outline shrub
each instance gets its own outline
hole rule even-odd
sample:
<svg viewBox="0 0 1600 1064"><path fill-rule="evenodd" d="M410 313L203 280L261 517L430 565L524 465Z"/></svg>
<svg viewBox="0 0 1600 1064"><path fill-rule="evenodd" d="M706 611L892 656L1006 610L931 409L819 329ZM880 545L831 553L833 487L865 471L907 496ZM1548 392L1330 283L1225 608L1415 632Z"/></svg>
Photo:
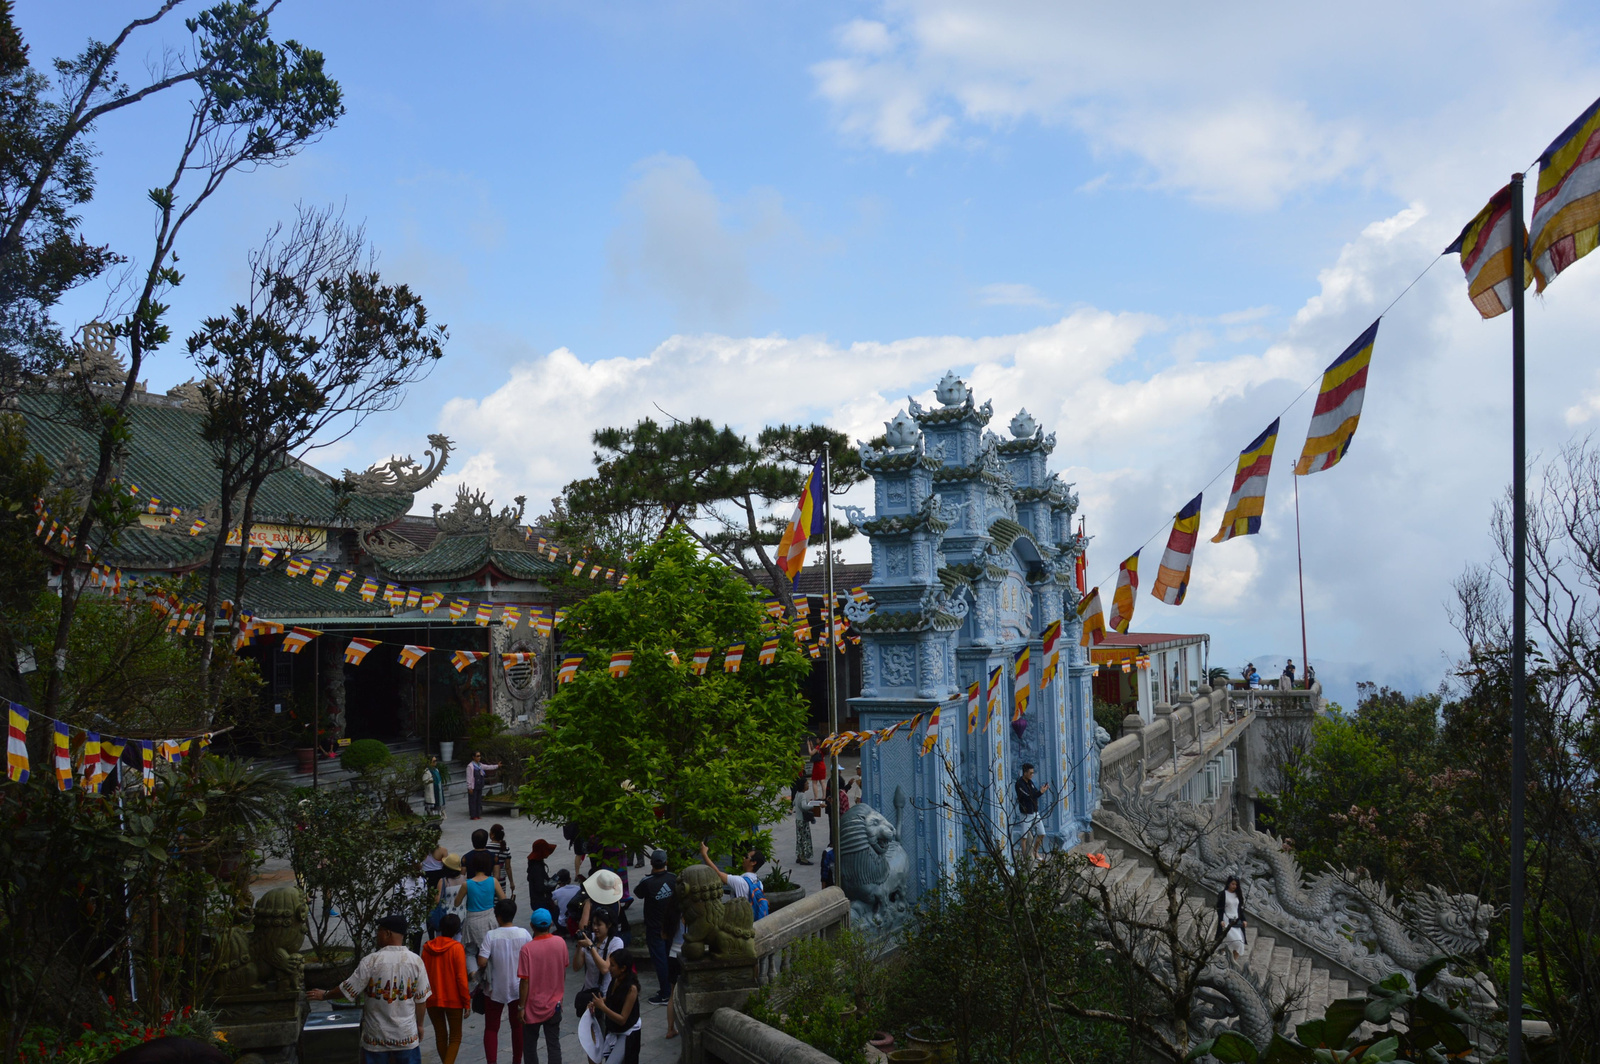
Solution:
<svg viewBox="0 0 1600 1064"><path fill-rule="evenodd" d="M764 891L769 892L778 892L795 890L797 886L780 866L775 864L772 870L762 880Z"/></svg>
<svg viewBox="0 0 1600 1064"><path fill-rule="evenodd" d="M504 784L509 791L515 791L529 780L528 762L535 754L535 743L530 737L518 735L499 735L473 747L482 751L486 763L497 764L501 767L494 777L494 781Z"/></svg>
<svg viewBox="0 0 1600 1064"><path fill-rule="evenodd" d="M49 1061L53 1064L94 1064L107 1060L126 1049L163 1037L182 1037L210 1043L226 1050L226 1044L214 1032L213 1020L209 1013L188 1007L167 1012L153 1024L145 1020L135 1008L112 999L109 1003L109 1013L100 1024L82 1022L82 1031L65 1033L46 1027L32 1027L24 1034L18 1047L17 1060L21 1064Z"/></svg>
<svg viewBox="0 0 1600 1064"><path fill-rule="evenodd" d="M830 939L811 939L794 944L786 967L772 984L750 997L745 1011L757 1020L782 1031L845 1064L858 1064L865 1061L864 1045L878 1027L883 997L882 968L876 964L877 951L861 936L846 930Z"/></svg>
<svg viewBox="0 0 1600 1064"><path fill-rule="evenodd" d="M376 739L361 739L355 741L342 752L340 759L341 765L348 770L360 774L364 774L375 768L388 764L391 760L391 752L385 744Z"/></svg>

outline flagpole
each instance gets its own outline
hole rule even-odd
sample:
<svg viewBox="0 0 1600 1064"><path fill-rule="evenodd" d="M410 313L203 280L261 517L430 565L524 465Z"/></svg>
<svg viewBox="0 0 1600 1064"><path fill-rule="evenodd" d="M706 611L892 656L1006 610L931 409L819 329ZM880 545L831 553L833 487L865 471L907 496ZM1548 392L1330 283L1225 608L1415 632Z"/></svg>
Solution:
<svg viewBox="0 0 1600 1064"><path fill-rule="evenodd" d="M837 735L840 727L837 699L837 651L835 639L837 603L835 599L831 521L831 443L824 442L824 475L825 571L828 609L824 636L828 645L828 695L829 735ZM829 799L831 814L830 844L834 853L835 882L839 881L840 829L840 794L837 744L832 744L829 760Z"/></svg>
<svg viewBox="0 0 1600 1064"><path fill-rule="evenodd" d="M1512 755L1510 792L1510 906L1508 1007L1508 1064L1520 1064L1522 1049L1524 851L1526 598L1525 591L1526 542L1525 361L1524 306L1526 235L1524 227L1523 173L1514 173L1511 179L1512 339L1513 581L1512 656Z"/></svg>
<svg viewBox="0 0 1600 1064"><path fill-rule="evenodd" d="M1301 547L1300 514L1298 499L1298 474L1293 476L1296 526L1297 565L1299 588L1300 610L1300 618L1302 633L1302 676L1309 672L1309 659L1307 646L1303 578L1303 560ZM1309 690L1309 681L1306 686Z"/></svg>

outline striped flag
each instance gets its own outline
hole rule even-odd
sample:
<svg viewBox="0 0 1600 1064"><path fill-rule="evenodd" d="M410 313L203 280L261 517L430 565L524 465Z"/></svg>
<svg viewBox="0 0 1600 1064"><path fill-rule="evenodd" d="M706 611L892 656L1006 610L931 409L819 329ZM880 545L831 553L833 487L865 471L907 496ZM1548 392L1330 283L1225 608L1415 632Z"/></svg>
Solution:
<svg viewBox="0 0 1600 1064"><path fill-rule="evenodd" d="M507 652L501 654L503 669L509 669L518 665L533 664L535 659L535 654L528 652Z"/></svg>
<svg viewBox="0 0 1600 1064"><path fill-rule="evenodd" d="M54 767L59 791L66 791L73 788L73 774L70 756L70 740L69 727L65 722L55 721L53 741L54 749Z"/></svg>
<svg viewBox="0 0 1600 1064"><path fill-rule="evenodd" d="M604 568L598 564L592 566L588 577L592 580L598 577Z"/></svg>
<svg viewBox="0 0 1600 1064"><path fill-rule="evenodd" d="M609 673L611 677L616 678L625 677L630 670L634 654L630 651L619 651L612 654L609 665Z"/></svg>
<svg viewBox="0 0 1600 1064"><path fill-rule="evenodd" d="M573 567L571 575L575 577L580 576L587 563L587 559L580 559Z"/></svg>
<svg viewBox="0 0 1600 1064"><path fill-rule="evenodd" d="M554 616L553 623L555 627L560 627L565 620L569 612L566 607L556 609Z"/></svg>
<svg viewBox="0 0 1600 1064"><path fill-rule="evenodd" d="M1170 605L1181 605L1186 594L1201 517L1202 495L1198 493L1176 516L1151 592L1153 596ZM1097 616L1100 608L1096 590L1090 594L1096 595L1095 610ZM1084 607L1080 603L1080 616ZM1087 639L1088 630L1087 626L1084 633Z"/></svg>
<svg viewBox="0 0 1600 1064"><path fill-rule="evenodd" d="M471 604L468 600L462 599L451 600L448 608L451 621L459 620L465 615Z"/></svg>
<svg viewBox="0 0 1600 1064"><path fill-rule="evenodd" d="M926 731L919 756L924 756L932 750L938 741L938 731L941 715L941 705L936 703L928 720Z"/></svg>
<svg viewBox="0 0 1600 1064"><path fill-rule="evenodd" d="M489 625L495 607L491 604L479 604L476 611L475 623L479 626L485 626Z"/></svg>
<svg viewBox="0 0 1600 1064"><path fill-rule="evenodd" d="M1026 711L1029 701L1031 689L1031 655L1029 646L1025 645L1014 655L1014 676L1015 674L1013 721L1020 719Z"/></svg>
<svg viewBox="0 0 1600 1064"><path fill-rule="evenodd" d="M604 576L604 580L607 582L611 581L615 575L615 568L606 568Z"/></svg>
<svg viewBox="0 0 1600 1064"><path fill-rule="evenodd" d="M541 610L536 612L533 616L533 622L536 630L541 636L549 637L552 633L553 627L551 617Z"/></svg>
<svg viewBox="0 0 1600 1064"><path fill-rule="evenodd" d="M282 648L286 653L298 654L310 641L324 633L320 631L295 626L284 636Z"/></svg>
<svg viewBox="0 0 1600 1064"><path fill-rule="evenodd" d="M550 562L556 562L559 552L558 548L551 548L548 556Z"/></svg>
<svg viewBox="0 0 1600 1064"><path fill-rule="evenodd" d="M268 567L277 556L278 552L275 548L262 548L261 554L259 558L259 563L261 567Z"/></svg>
<svg viewBox="0 0 1600 1064"><path fill-rule="evenodd" d="M1102 642L1105 634L1105 625L1098 587L1094 587L1078 604L1077 611L1082 626L1080 640L1080 645L1086 646Z"/></svg>
<svg viewBox="0 0 1600 1064"><path fill-rule="evenodd" d="M377 596L379 589L378 582L374 579L369 577L364 580L359 590L360 597L367 602L372 602Z"/></svg>
<svg viewBox="0 0 1600 1064"><path fill-rule="evenodd" d="M81 751L79 769L82 787L86 791L92 793L96 790L103 774L101 768L101 745L98 733L86 731L85 740Z"/></svg>
<svg viewBox="0 0 1600 1064"><path fill-rule="evenodd" d="M572 655L564 657L558 672L557 681L561 684L568 683L575 679L578 670L583 660L584 655Z"/></svg>
<svg viewBox="0 0 1600 1064"><path fill-rule="evenodd" d="M774 663L779 646L779 639L771 638L763 641L759 652L758 661L760 665L770 665Z"/></svg>
<svg viewBox="0 0 1600 1064"><path fill-rule="evenodd" d="M417 607L422 596L421 590L416 588L405 588L404 608L409 610Z"/></svg>
<svg viewBox="0 0 1600 1064"><path fill-rule="evenodd" d="M1596 100L1539 157L1540 168L1532 221L1531 252L1539 291L1543 291L1547 284L1568 267L1595 248L1600 234L1600 100Z"/></svg>
<svg viewBox="0 0 1600 1064"><path fill-rule="evenodd" d="M797 621L794 627L794 636L798 642L805 643L811 641L811 629L809 624Z"/></svg>
<svg viewBox="0 0 1600 1064"><path fill-rule="evenodd" d="M509 628L513 628L519 625L521 621L521 607L515 606L505 606L502 610L502 622Z"/></svg>
<svg viewBox="0 0 1600 1064"><path fill-rule="evenodd" d="M403 645L398 660L408 668L413 669L423 656L435 648L426 646L412 645Z"/></svg>
<svg viewBox="0 0 1600 1064"><path fill-rule="evenodd" d="M103 780L119 765L122 753L129 740L115 738L109 735L103 737L101 741L101 765L97 780Z"/></svg>
<svg viewBox="0 0 1600 1064"><path fill-rule="evenodd" d="M156 514L162 505L162 499L152 496L148 501L146 509L149 514Z"/></svg>
<svg viewBox="0 0 1600 1064"><path fill-rule="evenodd" d="M967 690L967 733L971 734L976 728L981 706L981 681L974 681Z"/></svg>
<svg viewBox="0 0 1600 1064"><path fill-rule="evenodd" d="M793 599L792 601L795 611L796 617L803 620L808 618L810 613L809 596L801 596Z"/></svg>
<svg viewBox="0 0 1600 1064"><path fill-rule="evenodd" d="M739 673L745 646L742 642L729 646L726 651L723 666L725 673Z"/></svg>
<svg viewBox="0 0 1600 1064"><path fill-rule="evenodd" d="M191 524L189 531L190 536L196 536L208 526L209 522L203 518L196 518Z"/></svg>
<svg viewBox="0 0 1600 1064"><path fill-rule="evenodd" d="M432 611L442 604L443 600L442 594L434 592L430 592L421 596L420 603L420 607L425 615L431 614Z"/></svg>
<svg viewBox="0 0 1600 1064"><path fill-rule="evenodd" d="M1051 683L1057 672L1059 665L1059 644L1062 628L1062 621L1056 620L1047 625L1042 635L1042 667L1040 683L1041 689Z"/></svg>
<svg viewBox="0 0 1600 1064"><path fill-rule="evenodd" d="M286 575L293 577L297 577L309 571L312 564L309 559L302 556L295 558L288 562L285 568Z"/></svg>
<svg viewBox="0 0 1600 1064"><path fill-rule="evenodd" d="M1511 254L1513 233L1511 211L1511 188L1509 184L1498 191L1481 211L1464 228L1452 244L1445 249L1445 254L1458 253L1468 285L1468 297L1485 320L1509 311L1511 305L1513 264ZM1533 283L1535 271L1528 258L1524 272L1524 288ZM1523 244L1526 257L1530 246L1525 229Z"/></svg>
<svg viewBox="0 0 1600 1064"><path fill-rule="evenodd" d="M342 593L347 590L350 584L356 575L353 571L342 571L335 583L335 589L336 593Z"/></svg>
<svg viewBox="0 0 1600 1064"><path fill-rule="evenodd" d="M1367 379L1367 372L1381 318L1375 321L1328 367L1323 376L1302 454L1294 469L1297 476L1333 468L1348 451L1359 420Z"/></svg>
<svg viewBox="0 0 1600 1064"><path fill-rule="evenodd" d="M617 587L620 588L626 585L630 577L630 574L625 573L620 576L617 583Z"/></svg>
<svg viewBox="0 0 1600 1064"><path fill-rule="evenodd" d="M382 642L378 640L359 638L352 638L349 642L344 653L344 660L346 664L360 665L368 653Z"/></svg>
<svg viewBox="0 0 1600 1064"><path fill-rule="evenodd" d="M805 552L811 537L822 535L826 532L825 496L827 489L822 461L818 459L802 490L795 512L778 545L775 561L792 583L797 577L804 565Z"/></svg>
<svg viewBox="0 0 1600 1064"><path fill-rule="evenodd" d="M703 647L695 650L691 660L691 672L697 675L704 674L707 670L710 658L713 652L713 647Z"/></svg>
<svg viewBox="0 0 1600 1064"><path fill-rule="evenodd" d="M1114 592L1109 623L1110 628L1119 633L1127 633L1134 612L1138 581L1137 568L1140 551L1136 552L1123 561L1119 568L1118 581Z"/></svg>
<svg viewBox="0 0 1600 1064"><path fill-rule="evenodd" d="M994 717L999 705L1002 682L1003 666L997 665L989 672L986 703L985 728Z"/></svg>
<svg viewBox="0 0 1600 1064"><path fill-rule="evenodd" d="M153 767L153 747L151 741L143 740L138 743L140 749L142 770L141 774L143 787L147 793L153 793L155 781Z"/></svg>
<svg viewBox="0 0 1600 1064"><path fill-rule="evenodd" d="M403 604L404 598L404 592L395 585L386 583L383 588L382 597L386 604L393 608L397 608Z"/></svg>
<svg viewBox="0 0 1600 1064"><path fill-rule="evenodd" d="M332 572L331 566L326 565L318 565L315 570L312 577L312 583L317 586L323 586Z"/></svg>
<svg viewBox="0 0 1600 1064"><path fill-rule="evenodd" d="M487 652L476 652L457 650L452 655L451 661L459 673L468 667L489 656Z"/></svg>
<svg viewBox="0 0 1600 1064"><path fill-rule="evenodd" d="M1226 511L1217 534L1212 537L1212 542L1220 543L1235 537L1259 533L1272 457L1279 429L1280 419L1274 419L1240 454Z"/></svg>
<svg viewBox="0 0 1600 1064"><path fill-rule="evenodd" d="M674 666L681 664L681 660L675 649L667 648L665 654L669 661Z"/></svg>

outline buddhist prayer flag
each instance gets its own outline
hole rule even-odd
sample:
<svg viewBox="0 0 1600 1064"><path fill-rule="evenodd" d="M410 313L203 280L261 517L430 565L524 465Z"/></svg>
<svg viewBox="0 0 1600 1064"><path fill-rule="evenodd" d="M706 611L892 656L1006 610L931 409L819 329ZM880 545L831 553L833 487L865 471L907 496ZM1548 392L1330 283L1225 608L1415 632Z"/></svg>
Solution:
<svg viewBox="0 0 1600 1064"><path fill-rule="evenodd" d="M826 485L823 462L818 459L803 489L795 512L778 545L776 563L792 583L796 579L804 564L806 550L811 537L826 533Z"/></svg>
<svg viewBox="0 0 1600 1064"><path fill-rule="evenodd" d="M556 548L551 548L548 555L551 562L555 562L559 554L559 550Z"/></svg>
<svg viewBox="0 0 1600 1064"><path fill-rule="evenodd" d="M520 624L521 618L521 608L516 606L507 606L502 609L502 622L508 627L515 627Z"/></svg>
<svg viewBox="0 0 1600 1064"><path fill-rule="evenodd" d="M587 563L587 559L580 559L573 567L571 575L575 577L580 576Z"/></svg>
<svg viewBox="0 0 1600 1064"><path fill-rule="evenodd" d="M508 669L518 665L534 663L535 654L528 652L508 652L502 654L502 667Z"/></svg>
<svg viewBox="0 0 1600 1064"><path fill-rule="evenodd" d="M725 653L724 664L724 672L733 673L739 672L745 646L742 642L729 646Z"/></svg>
<svg viewBox="0 0 1600 1064"><path fill-rule="evenodd" d="M761 665L769 665L773 664L779 645L779 639L771 638L763 641L759 653L758 660Z"/></svg>
<svg viewBox="0 0 1600 1064"><path fill-rule="evenodd" d="M1102 642L1105 635L1105 625L1098 587L1096 586L1078 604L1077 611L1081 624L1080 645L1087 646Z"/></svg>
<svg viewBox="0 0 1600 1064"><path fill-rule="evenodd" d="M369 577L365 578L359 590L360 597L365 601L370 603L376 598L379 588L377 581Z"/></svg>
<svg viewBox="0 0 1600 1064"><path fill-rule="evenodd" d="M553 627L551 617L540 610L533 618L534 625L539 634L548 637L552 634Z"/></svg>
<svg viewBox="0 0 1600 1064"><path fill-rule="evenodd" d="M110 736L104 736L101 741L101 759L102 769L99 776L103 779L114 768L119 764L124 749L128 741Z"/></svg>
<svg viewBox="0 0 1600 1064"><path fill-rule="evenodd" d="M668 647L665 651L665 655L673 666L677 666L681 663L680 658L674 649Z"/></svg>
<svg viewBox="0 0 1600 1064"><path fill-rule="evenodd" d="M713 652L713 647L703 647L695 650L691 660L691 670L695 675L704 674L707 670L710 658Z"/></svg>
<svg viewBox="0 0 1600 1064"><path fill-rule="evenodd" d="M70 790L73 785L73 775L70 757L70 746L69 729L66 723L58 721L54 723L54 765L58 788L62 791Z"/></svg>
<svg viewBox="0 0 1600 1064"><path fill-rule="evenodd" d="M1014 655L1014 698L1013 721L1020 719L1027 710L1031 689L1031 648L1025 645Z"/></svg>
<svg viewBox="0 0 1600 1064"><path fill-rule="evenodd" d="M455 599L449 605L449 616L452 621L460 620L472 604L466 599Z"/></svg>
<svg viewBox="0 0 1600 1064"><path fill-rule="evenodd" d="M288 562L285 569L286 574L291 577L297 577L309 571L311 567L311 561L303 557L297 557Z"/></svg>
<svg viewBox="0 0 1600 1064"><path fill-rule="evenodd" d="M453 653L451 660L458 672L463 671L468 667L489 656L487 652L475 652L458 650Z"/></svg>
<svg viewBox="0 0 1600 1064"><path fill-rule="evenodd" d="M346 648L344 655L344 661L348 664L360 665L368 653L382 642L378 640L359 638L352 638Z"/></svg>
<svg viewBox="0 0 1600 1064"><path fill-rule="evenodd" d="M572 655L563 658L557 677L558 683L567 683L573 681L583 659L583 655Z"/></svg>
<svg viewBox="0 0 1600 1064"><path fill-rule="evenodd" d="M207 527L209 522L203 518L196 518L192 523L189 529L190 536L196 536Z"/></svg>
<svg viewBox="0 0 1600 1064"><path fill-rule="evenodd" d="M152 496L149 500L146 508L148 513L153 514L157 513L162 504L162 500Z"/></svg>
<svg viewBox="0 0 1600 1064"><path fill-rule="evenodd" d="M335 583L335 590L338 594L346 591L356 574L350 571L342 571Z"/></svg>
<svg viewBox="0 0 1600 1064"><path fill-rule="evenodd" d="M154 789L153 752L151 740L139 741L142 769L142 783L146 793L152 793Z"/></svg>
<svg viewBox="0 0 1600 1064"><path fill-rule="evenodd" d="M625 586L629 579L629 574L623 573L616 584L618 588Z"/></svg>
<svg viewBox="0 0 1600 1064"><path fill-rule="evenodd" d="M925 755L933 749L938 739L938 730L941 714L941 706L936 703L928 720L925 735L919 756Z"/></svg>
<svg viewBox="0 0 1600 1064"><path fill-rule="evenodd" d="M604 578L608 582L612 580L615 574L615 568L606 568Z"/></svg>
<svg viewBox="0 0 1600 1064"><path fill-rule="evenodd" d="M1223 542L1237 536L1259 534L1271 461L1279 428L1279 418L1275 420L1240 453L1229 500L1218 533L1212 537L1212 542ZM1117 629L1126 632L1126 627Z"/></svg>
<svg viewBox="0 0 1600 1064"><path fill-rule="evenodd" d="M298 654L309 642L324 633L320 631L296 626L292 628L285 636L281 648L288 653Z"/></svg>
<svg viewBox="0 0 1600 1064"><path fill-rule="evenodd" d="M414 645L406 645L401 648L398 660L408 668L413 669L425 654L431 651L433 647Z"/></svg>
<svg viewBox="0 0 1600 1064"><path fill-rule="evenodd" d="M269 566L276 557L279 552L273 548L262 548L261 554L259 558L259 564L263 567Z"/></svg>
<svg viewBox="0 0 1600 1064"><path fill-rule="evenodd" d="M493 604L479 604L476 611L476 616L475 623L480 626L487 626L490 622L494 609Z"/></svg>
<svg viewBox="0 0 1600 1064"><path fill-rule="evenodd" d="M83 789L89 792L95 791L102 775L101 768L101 746L98 733L87 731L80 755L79 771Z"/></svg>
<svg viewBox="0 0 1600 1064"><path fill-rule="evenodd" d="M1511 307L1513 265L1511 251L1512 237L1511 188L1509 184L1498 191L1489 202L1465 227L1444 253L1458 253L1468 285L1468 295L1482 317L1488 319L1506 312ZM1525 261L1524 288L1533 283L1535 273L1530 261ZM1530 246L1524 229L1525 260Z"/></svg>
<svg viewBox="0 0 1600 1064"><path fill-rule="evenodd" d="M1295 475L1304 475L1333 468L1348 451L1359 420L1367 379L1367 371L1381 318L1373 323L1325 370L1301 457L1295 467Z"/></svg>
<svg viewBox="0 0 1600 1064"><path fill-rule="evenodd" d="M396 585L390 584L385 584L383 590L382 596L386 604L393 608L397 608L403 603L404 597L404 593Z"/></svg>
<svg viewBox="0 0 1600 1064"><path fill-rule="evenodd" d="M986 705L985 727L992 720L999 705L1003 666L998 664L989 672Z"/></svg>
<svg viewBox="0 0 1600 1064"><path fill-rule="evenodd" d="M554 626L559 627L566 619L568 612L567 608L559 608L555 611L554 618Z"/></svg>
<svg viewBox="0 0 1600 1064"><path fill-rule="evenodd" d="M1151 593L1168 605L1181 605L1186 594L1201 517L1202 494L1198 494L1176 515ZM1096 589L1095 611L1098 615L1099 605Z"/></svg>
<svg viewBox="0 0 1600 1064"><path fill-rule="evenodd" d="M331 567L326 565L318 565L315 570L312 577L312 583L317 586L323 586L332 572Z"/></svg>
<svg viewBox="0 0 1600 1064"><path fill-rule="evenodd" d="M443 602L442 594L431 592L423 595L420 601L420 607L425 614L429 614Z"/></svg>
<svg viewBox="0 0 1600 1064"><path fill-rule="evenodd" d="M593 565L590 570L589 577L592 580L598 577L602 571L603 567L599 565Z"/></svg>
<svg viewBox="0 0 1600 1064"><path fill-rule="evenodd" d="M1119 567L1118 581L1114 593L1108 627L1119 633L1126 633L1131 622L1135 607L1138 584L1137 566L1140 552L1136 551L1133 555L1124 560Z"/></svg>
<svg viewBox="0 0 1600 1064"><path fill-rule="evenodd" d="M625 677L630 670L633 658L632 651L619 651L612 654L609 665L609 673L611 677L616 678Z"/></svg>
<svg viewBox="0 0 1600 1064"><path fill-rule="evenodd" d="M417 607L422 596L420 589L414 588L406 588L405 592L404 609L413 609Z"/></svg>
<svg viewBox="0 0 1600 1064"><path fill-rule="evenodd" d="M1531 253L1540 292L1558 274L1595 248L1600 231L1600 100L1595 102L1549 145L1539 159L1540 169L1532 222Z"/></svg>
<svg viewBox="0 0 1600 1064"><path fill-rule="evenodd" d="M1053 681L1059 666L1059 644L1062 628L1062 621L1056 620L1047 625L1042 635L1042 668L1040 682L1041 689Z"/></svg>
<svg viewBox="0 0 1600 1064"><path fill-rule="evenodd" d="M976 729L981 705L981 681L974 681L967 690L967 733L970 734Z"/></svg>
<svg viewBox="0 0 1600 1064"><path fill-rule="evenodd" d="M856 603L865 603L869 597L868 593L864 587L858 586L851 589L850 595Z"/></svg>

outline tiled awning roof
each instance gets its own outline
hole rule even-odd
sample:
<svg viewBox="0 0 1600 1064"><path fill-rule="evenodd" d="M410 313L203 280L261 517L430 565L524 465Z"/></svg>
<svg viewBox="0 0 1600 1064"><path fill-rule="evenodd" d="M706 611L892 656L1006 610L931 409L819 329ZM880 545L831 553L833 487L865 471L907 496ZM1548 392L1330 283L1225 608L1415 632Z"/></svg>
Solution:
<svg viewBox="0 0 1600 1064"><path fill-rule="evenodd" d="M459 580L493 569L510 578L537 581L562 569L560 562L552 562L530 550L519 550L491 545L491 535L486 534L441 535L422 553L408 557L375 559L380 572L395 580L424 581Z"/></svg>

